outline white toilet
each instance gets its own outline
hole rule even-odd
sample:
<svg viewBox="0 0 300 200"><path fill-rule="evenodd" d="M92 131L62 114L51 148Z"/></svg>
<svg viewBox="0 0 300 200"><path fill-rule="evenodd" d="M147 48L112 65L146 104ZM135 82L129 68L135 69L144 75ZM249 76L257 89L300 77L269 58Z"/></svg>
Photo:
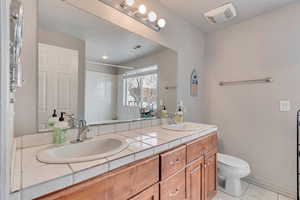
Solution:
<svg viewBox="0 0 300 200"><path fill-rule="evenodd" d="M251 171L248 163L245 161L235 157L219 153L218 152L217 161L218 159L219 180L219 189L220 189L228 194L236 197L240 197L243 194L247 187L241 182L241 178L243 178L249 175Z"/></svg>

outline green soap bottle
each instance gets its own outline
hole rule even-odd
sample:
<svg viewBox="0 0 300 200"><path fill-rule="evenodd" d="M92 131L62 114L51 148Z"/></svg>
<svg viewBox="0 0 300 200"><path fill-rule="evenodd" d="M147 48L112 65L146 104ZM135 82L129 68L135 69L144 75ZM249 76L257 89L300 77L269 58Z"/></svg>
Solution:
<svg viewBox="0 0 300 200"><path fill-rule="evenodd" d="M64 114L62 111L61 116L59 119L59 122L54 125L53 132L53 143L56 144L64 144L66 141L66 131L68 127L68 123L64 121Z"/></svg>

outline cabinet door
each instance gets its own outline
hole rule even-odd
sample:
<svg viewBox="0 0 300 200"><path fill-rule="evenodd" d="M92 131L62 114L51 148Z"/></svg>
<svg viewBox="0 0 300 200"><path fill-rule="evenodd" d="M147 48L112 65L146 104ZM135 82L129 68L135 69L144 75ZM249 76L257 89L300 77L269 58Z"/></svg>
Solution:
<svg viewBox="0 0 300 200"><path fill-rule="evenodd" d="M153 186L142 192L136 196L130 199L131 200L159 200L159 184L157 184Z"/></svg>
<svg viewBox="0 0 300 200"><path fill-rule="evenodd" d="M199 159L190 164L186 169L186 182L187 196L187 200L204 200L204 159L203 157Z"/></svg>
<svg viewBox="0 0 300 200"><path fill-rule="evenodd" d="M208 155L205 159L205 193L206 199L204 200L210 200L216 195L217 191L217 155L214 151L214 153Z"/></svg>

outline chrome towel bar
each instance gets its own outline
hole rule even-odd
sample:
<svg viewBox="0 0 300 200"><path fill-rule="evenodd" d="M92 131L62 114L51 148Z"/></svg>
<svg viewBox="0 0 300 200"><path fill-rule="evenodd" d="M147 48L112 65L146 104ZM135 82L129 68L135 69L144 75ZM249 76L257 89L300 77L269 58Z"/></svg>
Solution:
<svg viewBox="0 0 300 200"><path fill-rule="evenodd" d="M270 77L269 77L262 79L246 80L238 81L222 82L219 83L220 86L224 86L239 85L253 84L264 83L269 83L273 82L273 79Z"/></svg>
<svg viewBox="0 0 300 200"><path fill-rule="evenodd" d="M166 90L178 89L177 88L177 86L168 86L164 87Z"/></svg>

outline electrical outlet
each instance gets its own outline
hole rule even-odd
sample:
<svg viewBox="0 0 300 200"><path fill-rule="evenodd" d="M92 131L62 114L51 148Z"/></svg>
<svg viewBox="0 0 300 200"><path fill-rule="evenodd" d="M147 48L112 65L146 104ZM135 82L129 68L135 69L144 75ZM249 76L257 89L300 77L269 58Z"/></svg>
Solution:
<svg viewBox="0 0 300 200"><path fill-rule="evenodd" d="M280 101L280 112L289 112L291 109L290 101L288 100L283 100L285 101Z"/></svg>

